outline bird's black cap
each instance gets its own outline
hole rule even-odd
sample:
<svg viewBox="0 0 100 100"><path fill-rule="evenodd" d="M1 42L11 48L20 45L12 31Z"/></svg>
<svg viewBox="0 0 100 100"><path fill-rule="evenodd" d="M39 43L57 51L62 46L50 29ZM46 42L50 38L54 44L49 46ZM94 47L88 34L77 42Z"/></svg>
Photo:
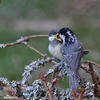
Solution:
<svg viewBox="0 0 100 100"><path fill-rule="evenodd" d="M66 36L66 37L70 35L72 35L73 37L74 34L71 29L67 28L69 27L65 27L61 29L60 29L58 33Z"/></svg>
<svg viewBox="0 0 100 100"><path fill-rule="evenodd" d="M75 37L76 39L74 32L73 34L72 30L67 27L63 27L65 28L60 29L58 33L65 36L66 45L67 44L69 44L74 43Z"/></svg>

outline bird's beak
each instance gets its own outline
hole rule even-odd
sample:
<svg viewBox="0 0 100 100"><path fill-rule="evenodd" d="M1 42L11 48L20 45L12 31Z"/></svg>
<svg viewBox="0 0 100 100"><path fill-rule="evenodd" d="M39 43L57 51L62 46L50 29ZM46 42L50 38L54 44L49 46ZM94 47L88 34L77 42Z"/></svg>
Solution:
<svg viewBox="0 0 100 100"><path fill-rule="evenodd" d="M61 38L59 37L59 33L57 33L56 36L56 40L57 40L62 43L63 42Z"/></svg>

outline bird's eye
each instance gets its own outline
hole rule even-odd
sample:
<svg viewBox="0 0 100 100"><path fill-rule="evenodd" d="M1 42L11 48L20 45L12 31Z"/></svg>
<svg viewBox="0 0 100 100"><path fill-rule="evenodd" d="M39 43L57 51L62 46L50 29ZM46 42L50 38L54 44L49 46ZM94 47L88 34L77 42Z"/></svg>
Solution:
<svg viewBox="0 0 100 100"><path fill-rule="evenodd" d="M56 35L56 39L60 42L62 43L62 39L60 38L58 32Z"/></svg>

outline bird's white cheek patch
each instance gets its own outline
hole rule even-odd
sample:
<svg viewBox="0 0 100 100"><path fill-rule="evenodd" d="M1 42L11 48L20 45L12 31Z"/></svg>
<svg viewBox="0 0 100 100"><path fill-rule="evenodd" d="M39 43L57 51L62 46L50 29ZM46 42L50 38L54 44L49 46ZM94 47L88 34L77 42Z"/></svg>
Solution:
<svg viewBox="0 0 100 100"><path fill-rule="evenodd" d="M63 40L63 44L65 44L65 36L63 35L59 35L59 37Z"/></svg>
<svg viewBox="0 0 100 100"><path fill-rule="evenodd" d="M63 35L59 35L59 37L63 40L65 40L65 36Z"/></svg>
<svg viewBox="0 0 100 100"><path fill-rule="evenodd" d="M52 41L57 37L54 36L52 36L48 38L50 40L48 41Z"/></svg>

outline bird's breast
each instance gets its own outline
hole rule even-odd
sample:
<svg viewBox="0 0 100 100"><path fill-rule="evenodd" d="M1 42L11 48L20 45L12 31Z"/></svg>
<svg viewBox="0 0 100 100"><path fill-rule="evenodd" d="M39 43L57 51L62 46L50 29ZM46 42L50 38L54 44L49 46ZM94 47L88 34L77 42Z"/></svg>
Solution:
<svg viewBox="0 0 100 100"><path fill-rule="evenodd" d="M62 60L63 56L62 58L61 48L61 44L53 45L49 44L48 49L51 55L60 60Z"/></svg>

